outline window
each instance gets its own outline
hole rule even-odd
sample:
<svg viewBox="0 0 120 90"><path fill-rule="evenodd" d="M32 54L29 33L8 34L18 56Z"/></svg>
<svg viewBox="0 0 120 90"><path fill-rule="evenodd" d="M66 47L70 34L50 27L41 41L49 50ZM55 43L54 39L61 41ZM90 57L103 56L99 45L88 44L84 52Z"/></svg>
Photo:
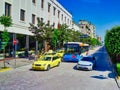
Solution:
<svg viewBox="0 0 120 90"><path fill-rule="evenodd" d="M11 4L7 3L5 3L5 15L7 16L11 16Z"/></svg>
<svg viewBox="0 0 120 90"><path fill-rule="evenodd" d="M58 9L58 19L60 15L60 11Z"/></svg>
<svg viewBox="0 0 120 90"><path fill-rule="evenodd" d="M70 24L72 24L72 21L70 19Z"/></svg>
<svg viewBox="0 0 120 90"><path fill-rule="evenodd" d="M55 15L56 8L54 6L53 9L53 15Z"/></svg>
<svg viewBox="0 0 120 90"><path fill-rule="evenodd" d="M33 3L36 3L36 0L32 0Z"/></svg>
<svg viewBox="0 0 120 90"><path fill-rule="evenodd" d="M69 24L69 19L67 19L67 23Z"/></svg>
<svg viewBox="0 0 120 90"><path fill-rule="evenodd" d="M50 9L51 5L52 4L48 3L48 12L50 12Z"/></svg>
<svg viewBox="0 0 120 90"><path fill-rule="evenodd" d="M50 26L50 21L48 19L47 25Z"/></svg>
<svg viewBox="0 0 120 90"><path fill-rule="evenodd" d="M84 27L85 26L81 26L82 30Z"/></svg>
<svg viewBox="0 0 120 90"><path fill-rule="evenodd" d="M41 8L44 8L44 0L41 0Z"/></svg>
<svg viewBox="0 0 120 90"><path fill-rule="evenodd" d="M62 21L63 19L63 13L62 15Z"/></svg>
<svg viewBox="0 0 120 90"><path fill-rule="evenodd" d="M65 24L66 22L66 16L65 18Z"/></svg>
<svg viewBox="0 0 120 90"><path fill-rule="evenodd" d="M43 23L43 18L41 18L41 22Z"/></svg>
<svg viewBox="0 0 120 90"><path fill-rule="evenodd" d="M21 9L20 16L20 20L25 21L25 10Z"/></svg>
<svg viewBox="0 0 120 90"><path fill-rule="evenodd" d="M53 23L53 29L55 27L55 23Z"/></svg>
<svg viewBox="0 0 120 90"><path fill-rule="evenodd" d="M32 23L35 24L35 16L36 15L32 14Z"/></svg>

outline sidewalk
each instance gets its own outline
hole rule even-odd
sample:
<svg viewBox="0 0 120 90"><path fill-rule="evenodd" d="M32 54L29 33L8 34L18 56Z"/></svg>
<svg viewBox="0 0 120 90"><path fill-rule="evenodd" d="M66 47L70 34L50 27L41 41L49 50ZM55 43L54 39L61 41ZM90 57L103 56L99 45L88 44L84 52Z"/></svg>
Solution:
<svg viewBox="0 0 120 90"><path fill-rule="evenodd" d="M27 65L32 64L34 60L30 60L26 58L18 58L14 59L13 57L13 59L9 58L11 59L6 58L5 63L5 67L7 68L3 68L4 66L4 60L0 60L0 72L2 72L16 68Z"/></svg>
<svg viewBox="0 0 120 90"><path fill-rule="evenodd" d="M88 53L88 55L92 55L103 46L98 46L100 47L95 47L94 49L90 49Z"/></svg>

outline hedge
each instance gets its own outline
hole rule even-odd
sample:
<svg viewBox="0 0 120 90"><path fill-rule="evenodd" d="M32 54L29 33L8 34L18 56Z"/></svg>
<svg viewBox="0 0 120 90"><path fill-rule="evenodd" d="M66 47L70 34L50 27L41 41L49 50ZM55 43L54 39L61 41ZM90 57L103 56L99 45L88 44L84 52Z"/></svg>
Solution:
<svg viewBox="0 0 120 90"><path fill-rule="evenodd" d="M114 26L116 27L111 28L113 29L107 30L105 37L105 46L111 58L113 63L115 63L120 62L120 26Z"/></svg>

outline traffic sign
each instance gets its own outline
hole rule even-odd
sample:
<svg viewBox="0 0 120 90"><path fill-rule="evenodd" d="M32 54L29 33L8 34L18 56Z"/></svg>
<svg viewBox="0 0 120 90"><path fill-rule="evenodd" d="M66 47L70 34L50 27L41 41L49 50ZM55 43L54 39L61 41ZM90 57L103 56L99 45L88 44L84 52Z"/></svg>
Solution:
<svg viewBox="0 0 120 90"><path fill-rule="evenodd" d="M13 41L14 46L15 45L17 44L17 40L15 38Z"/></svg>

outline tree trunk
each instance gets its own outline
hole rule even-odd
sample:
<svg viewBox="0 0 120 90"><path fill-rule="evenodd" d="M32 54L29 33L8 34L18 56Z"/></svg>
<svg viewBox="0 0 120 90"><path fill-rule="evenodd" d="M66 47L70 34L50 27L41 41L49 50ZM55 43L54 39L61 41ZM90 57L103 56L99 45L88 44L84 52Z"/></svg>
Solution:
<svg viewBox="0 0 120 90"><path fill-rule="evenodd" d="M44 49L45 47L45 52L47 52L47 41L44 41L44 46L45 44Z"/></svg>
<svg viewBox="0 0 120 90"><path fill-rule="evenodd" d="M36 48L35 53L37 56L38 52L38 40L36 40Z"/></svg>

